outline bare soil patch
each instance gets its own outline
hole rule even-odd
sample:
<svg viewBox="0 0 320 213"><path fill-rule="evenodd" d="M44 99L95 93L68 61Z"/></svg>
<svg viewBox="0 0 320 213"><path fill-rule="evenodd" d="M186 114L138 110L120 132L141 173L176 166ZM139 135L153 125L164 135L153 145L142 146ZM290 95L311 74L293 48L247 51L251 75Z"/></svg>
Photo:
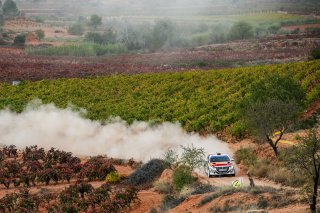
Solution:
<svg viewBox="0 0 320 213"><path fill-rule="evenodd" d="M303 25L295 25L282 27L282 29L288 31L292 31L298 29L301 31L299 32L305 32L307 28L320 28L320 24L305 24Z"/></svg>

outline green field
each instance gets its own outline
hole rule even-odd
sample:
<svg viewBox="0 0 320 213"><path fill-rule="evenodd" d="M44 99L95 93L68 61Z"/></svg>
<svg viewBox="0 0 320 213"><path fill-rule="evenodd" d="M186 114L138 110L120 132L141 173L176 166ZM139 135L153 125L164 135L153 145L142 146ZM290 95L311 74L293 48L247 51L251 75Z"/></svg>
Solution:
<svg viewBox="0 0 320 213"><path fill-rule="evenodd" d="M130 123L135 120L152 121L179 121L187 131L214 132L223 130L227 127L235 131L240 128L238 103L245 95L250 84L268 73L274 72L281 73L291 72L296 80L300 82L302 86L307 92L307 99L309 104L320 98L320 60L316 61L266 66L219 70L153 74L121 75L83 79L62 79L50 81L24 82L18 86L12 86L6 83L0 83L0 109L9 108L20 113L29 101L37 98L46 103L54 103L59 107L64 108L70 104L86 109L88 118L95 120L104 120L111 116L119 116Z"/></svg>

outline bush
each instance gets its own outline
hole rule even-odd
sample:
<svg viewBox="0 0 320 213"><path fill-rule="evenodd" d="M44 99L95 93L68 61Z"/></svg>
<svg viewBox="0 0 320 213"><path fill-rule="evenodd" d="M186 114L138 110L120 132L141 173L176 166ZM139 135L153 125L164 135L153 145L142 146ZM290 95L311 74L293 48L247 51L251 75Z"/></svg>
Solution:
<svg viewBox="0 0 320 213"><path fill-rule="evenodd" d="M84 31L83 25L76 23L78 24L75 24L71 25L68 29L68 33L71 35L81 35L85 32Z"/></svg>
<svg viewBox="0 0 320 213"><path fill-rule="evenodd" d="M85 39L86 41L91 42L102 44L113 44L117 42L117 34L111 30L109 28L109 30L103 33L89 32L86 34Z"/></svg>
<svg viewBox="0 0 320 213"><path fill-rule="evenodd" d="M249 173L254 176L259 177L267 177L267 175L269 172L269 164L270 164L268 160L262 159L263 160L259 160L255 165L250 167L249 169Z"/></svg>
<svg viewBox="0 0 320 213"><path fill-rule="evenodd" d="M44 39L45 35L45 32L43 30L39 29L37 30L35 31L37 32L35 32L39 40L40 40Z"/></svg>
<svg viewBox="0 0 320 213"><path fill-rule="evenodd" d="M120 174L119 176L117 172L113 171L109 173L106 178L105 181L109 183L117 183L121 181L121 177Z"/></svg>
<svg viewBox="0 0 320 213"><path fill-rule="evenodd" d="M209 184L202 184L196 183L198 184L194 186L195 188L193 192L191 193L192 195L203 194L215 191L216 189L217 188Z"/></svg>
<svg viewBox="0 0 320 213"><path fill-rule="evenodd" d="M278 183L285 185L294 187L298 187L304 184L305 184L306 180L304 179L302 175L294 175L300 172L294 170L296 169L292 168L292 172L284 167L279 163L272 163L272 164L268 161L264 159L262 159L257 162L254 166L250 166L249 171L251 175L262 178L266 178L275 182Z"/></svg>
<svg viewBox="0 0 320 213"><path fill-rule="evenodd" d="M169 194L173 192L173 186L168 182L162 181L158 181L154 183L154 185L155 191L163 194Z"/></svg>
<svg viewBox="0 0 320 213"><path fill-rule="evenodd" d="M25 44L26 39L26 35L24 34L21 34L17 35L14 39L14 45L20 46L24 46Z"/></svg>
<svg viewBox="0 0 320 213"><path fill-rule="evenodd" d="M315 48L311 51L310 56L310 57L312 60L319 59L320 59L320 47L316 47L318 48Z"/></svg>
<svg viewBox="0 0 320 213"><path fill-rule="evenodd" d="M116 172L115 167L106 159L102 157L98 156L97 157L93 157L88 160L83 166L81 172L81 177L86 177L90 181L98 179L101 180L105 179L108 174L112 172Z"/></svg>
<svg viewBox="0 0 320 213"><path fill-rule="evenodd" d="M257 156L253 154L253 150L250 148L244 148L242 147L236 151L234 155L235 161L238 165L239 164L241 163L247 167L254 165L257 163Z"/></svg>
<svg viewBox="0 0 320 213"><path fill-rule="evenodd" d="M163 159L166 167L173 169L177 163L178 161L179 156L178 155L174 150L170 149L168 149L165 153Z"/></svg>
<svg viewBox="0 0 320 213"><path fill-rule="evenodd" d="M192 172L195 168L199 168L204 165L203 164L205 161L205 153L203 148L197 148L192 145L187 147L182 146L183 151L181 155L181 163L187 166Z"/></svg>
<svg viewBox="0 0 320 213"><path fill-rule="evenodd" d="M184 186L193 182L192 172L191 171L189 167L185 166L180 166L174 170L173 175L173 182L174 186L177 191L181 191L181 190Z"/></svg>
<svg viewBox="0 0 320 213"><path fill-rule="evenodd" d="M153 181L153 180L161 175L165 168L165 166L163 160L157 159L153 159L146 163L147 164L142 165L142 167L138 169L128 177L127 182L128 183L135 186L145 184L147 184Z"/></svg>
<svg viewBox="0 0 320 213"><path fill-rule="evenodd" d="M165 195L160 206L160 210L161 212L165 212L177 206L183 202L186 198L187 197L181 197L177 198L172 195Z"/></svg>

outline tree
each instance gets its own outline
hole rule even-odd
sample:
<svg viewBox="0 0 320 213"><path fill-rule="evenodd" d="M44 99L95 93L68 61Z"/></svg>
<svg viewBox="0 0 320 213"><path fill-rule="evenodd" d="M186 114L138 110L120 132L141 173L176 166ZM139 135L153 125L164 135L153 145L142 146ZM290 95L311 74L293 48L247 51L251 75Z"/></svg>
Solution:
<svg viewBox="0 0 320 213"><path fill-rule="evenodd" d="M5 16L15 16L19 15L19 11L17 7L15 2L12 0L6 0L3 5L2 8L3 12Z"/></svg>
<svg viewBox="0 0 320 213"><path fill-rule="evenodd" d="M296 120L301 112L304 105L305 93L299 85L288 75L283 76L276 74L272 74L258 81L251 86L248 93L242 103L244 119L249 129L258 139L266 141L272 148L277 156L278 154L278 144L283 135ZM279 133L274 141L273 139L274 133L278 131Z"/></svg>
<svg viewBox="0 0 320 213"><path fill-rule="evenodd" d="M4 17L2 8L0 6L0 26L2 26L4 22ZM0 30L1 32L1 28Z"/></svg>
<svg viewBox="0 0 320 213"><path fill-rule="evenodd" d="M91 15L89 23L89 25L93 27L94 28L96 28L100 25L102 25L102 17L101 17L97 15Z"/></svg>
<svg viewBox="0 0 320 213"><path fill-rule="evenodd" d="M308 181L306 182L309 184L309 188L311 188L310 193L310 208L312 213L316 213L317 200L318 194L318 187L320 175L320 138L317 134L316 130L314 129L309 131L308 135L304 137L299 139L300 143L291 149L286 154L286 161L287 165L290 169L295 168L299 169L300 172L299 175L304 175Z"/></svg>
<svg viewBox="0 0 320 213"><path fill-rule="evenodd" d="M174 24L169 20L160 20L156 22L153 28L152 37L152 49L155 50L162 48L166 43L172 39L174 32Z"/></svg>
<svg viewBox="0 0 320 213"><path fill-rule="evenodd" d="M235 23L232 27L229 33L231 39L241 39L241 40L250 38L254 36L253 27L249 24L248 23L243 21L238 21L240 22Z"/></svg>
<svg viewBox="0 0 320 213"><path fill-rule="evenodd" d="M14 44L18 46L24 46L25 44L26 39L26 35L24 33L17 35L14 39Z"/></svg>

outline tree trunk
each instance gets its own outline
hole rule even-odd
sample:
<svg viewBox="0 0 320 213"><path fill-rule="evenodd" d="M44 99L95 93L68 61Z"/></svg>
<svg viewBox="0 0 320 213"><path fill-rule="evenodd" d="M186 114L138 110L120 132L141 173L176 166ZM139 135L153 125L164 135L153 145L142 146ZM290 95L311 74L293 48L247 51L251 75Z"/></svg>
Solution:
<svg viewBox="0 0 320 213"><path fill-rule="evenodd" d="M316 213L317 198L318 190L318 189L319 173L319 171L314 178L313 182L314 186L313 184L313 190L312 199L310 204L310 208L312 213Z"/></svg>
<svg viewBox="0 0 320 213"><path fill-rule="evenodd" d="M272 148L276 156L280 155L279 154L278 148L277 145L274 144L272 140L272 139L267 136L267 140L269 144Z"/></svg>

